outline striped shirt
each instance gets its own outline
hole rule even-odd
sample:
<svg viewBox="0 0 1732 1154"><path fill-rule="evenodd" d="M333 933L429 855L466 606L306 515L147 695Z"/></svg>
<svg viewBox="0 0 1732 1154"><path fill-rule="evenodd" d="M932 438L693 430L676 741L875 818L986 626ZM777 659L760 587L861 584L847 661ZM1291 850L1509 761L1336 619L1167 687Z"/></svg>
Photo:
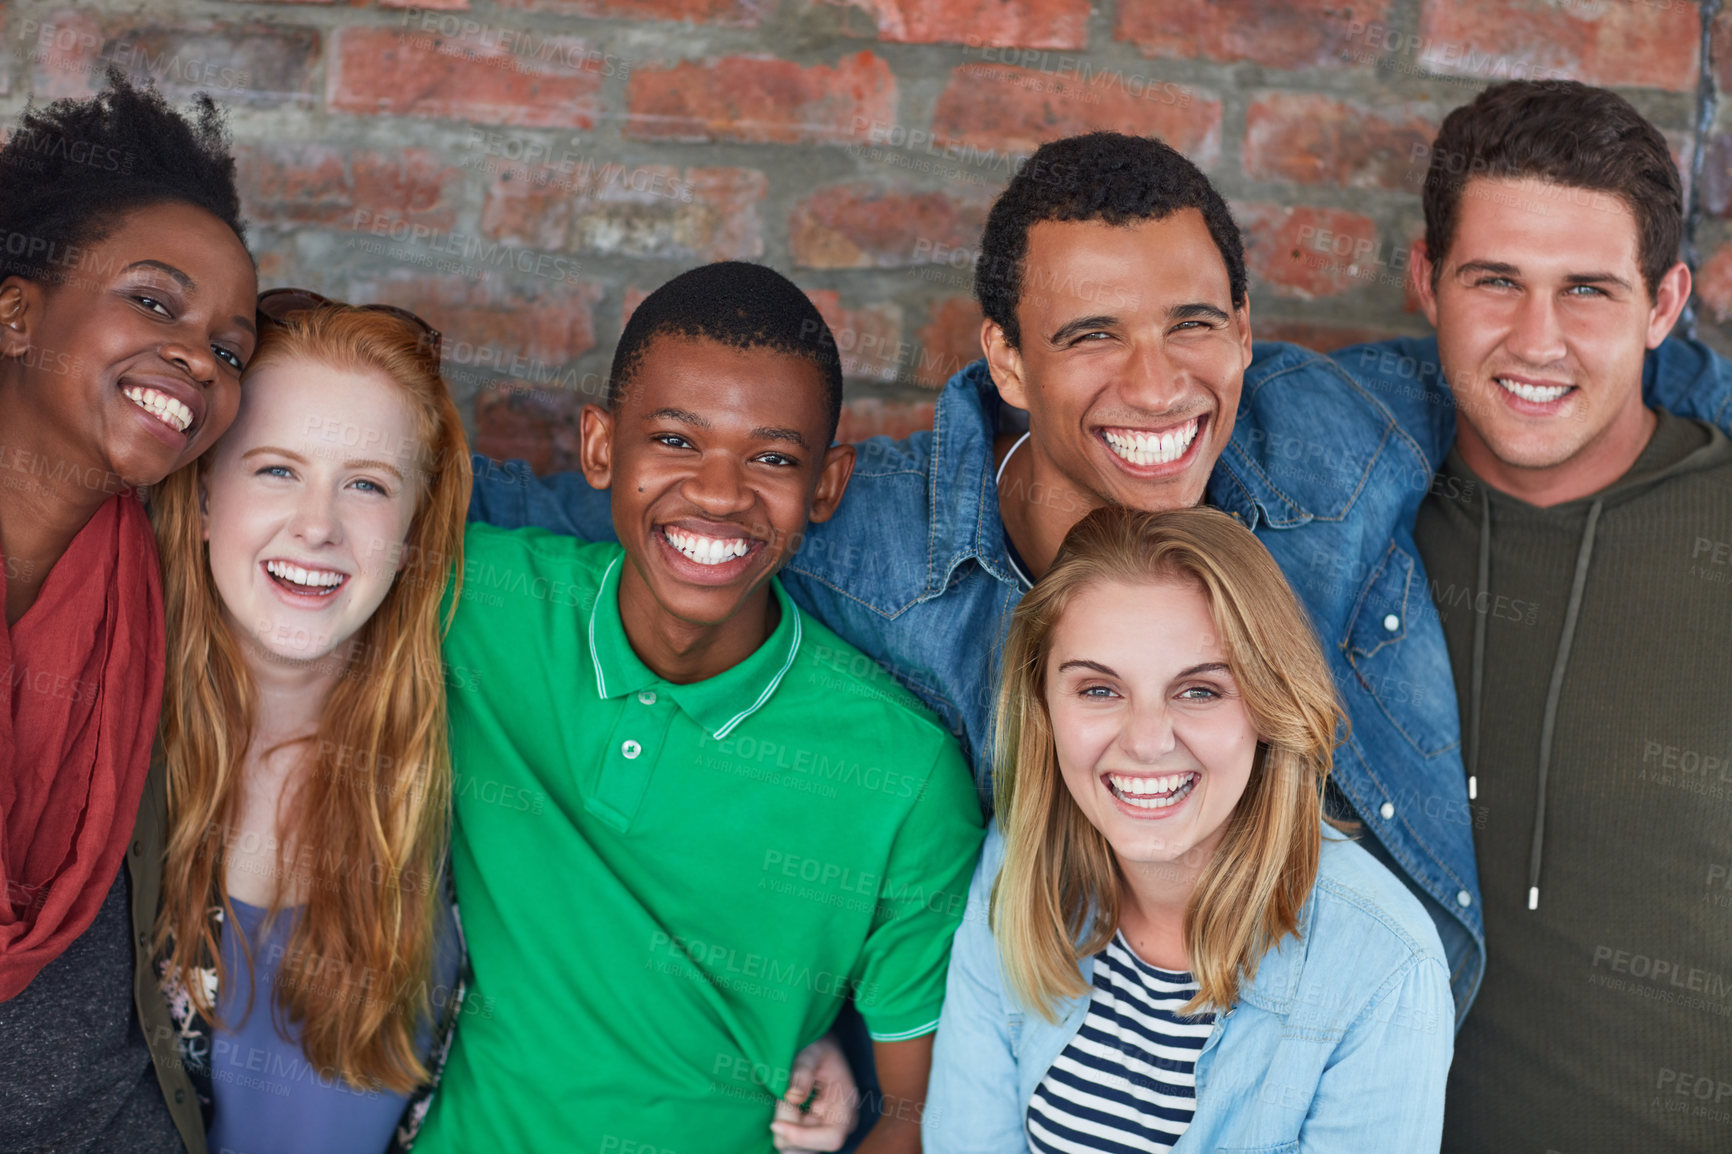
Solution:
<svg viewBox="0 0 1732 1154"><path fill-rule="evenodd" d="M1177 1012L1198 990L1190 973L1161 970L1138 959L1120 933L1094 959L1093 990L1087 1014L1077 1034L1052 1065L1032 1095L1026 1119L1030 1148L1037 1154L1087 1152L1123 1154L1170 1149L1190 1124L1195 1108L1195 1061L1212 1029L1214 1014L1206 1012L1188 1019Z"/></svg>

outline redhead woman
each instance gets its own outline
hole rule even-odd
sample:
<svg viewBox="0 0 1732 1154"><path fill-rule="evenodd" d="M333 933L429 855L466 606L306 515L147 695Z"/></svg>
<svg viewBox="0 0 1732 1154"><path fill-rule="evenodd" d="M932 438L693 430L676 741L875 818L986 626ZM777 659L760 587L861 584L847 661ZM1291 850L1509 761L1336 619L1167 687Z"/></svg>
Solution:
<svg viewBox="0 0 1732 1154"><path fill-rule="evenodd" d="M1435 1151L1440 1144L1445 1078L1453 1043L1453 1007L1443 953L1431 920L1396 878L1321 816L1338 716L1332 681L1304 612L1264 547L1232 518L1206 507L1151 514L1110 507L1094 511L1071 530L1056 562L1016 609L1006 651L998 720L997 826L987 840L952 956L923 1131L930 1154L976 1151Z"/></svg>
<svg viewBox="0 0 1732 1154"><path fill-rule="evenodd" d="M471 476L460 420L439 373L436 333L410 314L381 306L349 307L294 289L260 297L261 335L234 425L208 457L169 478L153 503L164 567L170 646L162 730L164 792L147 798L147 810L166 803L158 967L182 1061L203 1106L210 1150L376 1154L414 1126L411 1093L427 1084L459 1003L460 940L442 870L451 784L441 657L445 588L459 557Z"/></svg>

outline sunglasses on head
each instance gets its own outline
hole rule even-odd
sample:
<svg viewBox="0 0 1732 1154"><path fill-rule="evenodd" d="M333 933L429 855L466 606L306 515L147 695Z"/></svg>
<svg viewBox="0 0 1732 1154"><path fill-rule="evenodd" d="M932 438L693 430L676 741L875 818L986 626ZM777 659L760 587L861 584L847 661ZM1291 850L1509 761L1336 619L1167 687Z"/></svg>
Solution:
<svg viewBox="0 0 1732 1154"><path fill-rule="evenodd" d="M258 297L256 308L259 317L273 323L281 324L297 313L322 307L351 307L366 311L377 311L403 321L418 332L423 347L429 348L434 361L440 358L442 336L440 332L414 313L398 307L384 304L346 305L309 290L294 288L271 289Z"/></svg>

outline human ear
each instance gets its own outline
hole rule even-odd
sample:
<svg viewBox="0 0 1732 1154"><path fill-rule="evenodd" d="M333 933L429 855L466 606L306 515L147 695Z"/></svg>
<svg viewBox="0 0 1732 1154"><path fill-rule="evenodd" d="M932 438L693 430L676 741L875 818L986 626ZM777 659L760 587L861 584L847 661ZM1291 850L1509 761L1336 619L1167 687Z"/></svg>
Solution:
<svg viewBox="0 0 1732 1154"><path fill-rule="evenodd" d="M1414 240L1410 246L1408 267L1411 286L1428 320L1435 329L1437 321L1437 306L1435 290L1433 265L1425 242L1422 238Z"/></svg>
<svg viewBox="0 0 1732 1154"><path fill-rule="evenodd" d="M612 476L611 456L614 421L613 413L594 404L584 405L580 420L580 445L581 469L588 483L595 489L611 488Z"/></svg>
<svg viewBox="0 0 1732 1154"><path fill-rule="evenodd" d="M1029 408L1020 352L1010 344L1002 327L989 319L982 322L981 341L991 375L1002 399L1013 407L1025 410Z"/></svg>
<svg viewBox="0 0 1732 1154"><path fill-rule="evenodd" d="M32 320L41 307L41 286L16 275L0 280L0 357L10 358L23 356L30 347L30 328Z"/></svg>
<svg viewBox="0 0 1732 1154"><path fill-rule="evenodd" d="M1667 337L1691 294L1692 279L1689 267L1681 261L1669 268L1657 284L1646 332L1646 348L1656 349Z"/></svg>
<svg viewBox="0 0 1732 1154"><path fill-rule="evenodd" d="M840 503L856 462L856 450L852 444L832 445L826 452L818 477L807 520L813 523L826 522L833 516Z"/></svg>

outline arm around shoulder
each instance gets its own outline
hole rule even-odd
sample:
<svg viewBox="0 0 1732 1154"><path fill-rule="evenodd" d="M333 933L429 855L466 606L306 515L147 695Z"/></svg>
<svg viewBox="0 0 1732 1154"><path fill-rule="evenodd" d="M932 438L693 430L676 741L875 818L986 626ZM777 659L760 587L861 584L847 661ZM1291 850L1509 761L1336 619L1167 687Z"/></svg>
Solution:
<svg viewBox="0 0 1732 1154"><path fill-rule="evenodd" d="M1676 415L1706 420L1732 435L1732 362L1699 341L1682 337L1670 337L1646 356L1644 370L1644 401L1650 406L1666 410Z"/></svg>
<svg viewBox="0 0 1732 1154"><path fill-rule="evenodd" d="M573 471L538 476L526 460L497 461L478 453L471 455L474 479L468 519L510 529L533 527L590 541L614 541L609 490L592 488L581 473Z"/></svg>

